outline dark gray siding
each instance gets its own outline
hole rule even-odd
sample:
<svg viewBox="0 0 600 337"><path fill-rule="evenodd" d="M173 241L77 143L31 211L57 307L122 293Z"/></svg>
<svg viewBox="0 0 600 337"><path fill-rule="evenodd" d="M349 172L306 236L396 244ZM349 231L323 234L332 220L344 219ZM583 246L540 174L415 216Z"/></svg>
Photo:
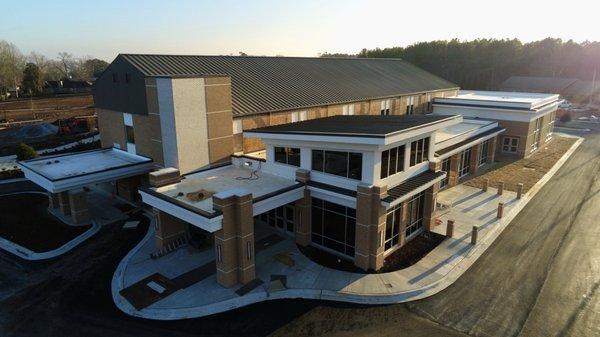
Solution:
<svg viewBox="0 0 600 337"><path fill-rule="evenodd" d="M97 108L106 109L135 114L148 114L148 109L146 99L146 87L144 75L135 67L121 57L123 56L118 56L95 82L93 89L94 102ZM113 79L113 73L117 73L118 82L114 84ZM126 74L130 74L130 81L126 84Z"/></svg>

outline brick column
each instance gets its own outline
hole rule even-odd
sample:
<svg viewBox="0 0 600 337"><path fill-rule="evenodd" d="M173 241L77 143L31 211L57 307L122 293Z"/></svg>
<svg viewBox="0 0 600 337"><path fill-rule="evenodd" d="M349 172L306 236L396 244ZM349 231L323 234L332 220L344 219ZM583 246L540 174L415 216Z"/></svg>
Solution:
<svg viewBox="0 0 600 337"><path fill-rule="evenodd" d="M425 190L424 197L424 202L423 223L424 227L427 231L431 231L435 226L435 221L434 212L437 194L439 188L439 184L435 183L430 187Z"/></svg>
<svg viewBox="0 0 600 337"><path fill-rule="evenodd" d="M155 215L156 219L157 229L156 227L155 238L156 248L159 250L165 247L182 236L186 235L189 229L189 225L188 223L166 213L154 208L153 211Z"/></svg>
<svg viewBox="0 0 600 337"><path fill-rule="evenodd" d="M223 214L222 225L222 229L215 233L215 242L217 273L217 279L218 283L225 287L231 287L238 283L246 284L255 278L255 250L254 229L252 205L252 194L246 194L241 196L233 195L223 196L213 195L213 206L216 210L220 210Z"/></svg>
<svg viewBox="0 0 600 337"><path fill-rule="evenodd" d="M65 192L60 192L58 195L59 206L60 210L63 215L68 216L71 214L69 198L69 194L68 191L63 191Z"/></svg>
<svg viewBox="0 0 600 337"><path fill-rule="evenodd" d="M458 183L458 169L460 156L460 152L459 154L455 154L450 157L450 169L448 173L448 186L456 186Z"/></svg>
<svg viewBox="0 0 600 337"><path fill-rule="evenodd" d="M48 192L49 204L48 208L51 210L53 209L57 209L60 207L59 198L59 194L50 192Z"/></svg>
<svg viewBox="0 0 600 337"><path fill-rule="evenodd" d="M399 231L400 231L400 246L403 246L406 242L406 229L408 222L408 201L407 203L406 201L401 203L401 209L402 207L401 215L401 219Z"/></svg>
<svg viewBox="0 0 600 337"><path fill-rule="evenodd" d="M69 204L72 218L74 223L79 224L85 223L90 221L90 216L88 208L87 197L85 192L82 187L78 189L69 191Z"/></svg>
<svg viewBox="0 0 600 337"><path fill-rule="evenodd" d="M357 206L356 213L357 215L355 241L355 265L365 270L379 270L383 265L384 259L383 254L384 250L382 237L385 232L386 218L386 210L381 204L381 199L387 197L387 186L370 186L363 184L359 184L357 191Z"/></svg>
<svg viewBox="0 0 600 337"><path fill-rule="evenodd" d="M479 164L478 163L479 152L480 150L481 145L482 144L478 143L471 148L471 155L469 161L469 166L470 174L476 175L475 174L477 173Z"/></svg>
<svg viewBox="0 0 600 337"><path fill-rule="evenodd" d="M117 190L117 194L121 197L130 202L138 200L139 198L138 190L141 184L141 178L142 177L138 176L131 177L120 179L116 181Z"/></svg>

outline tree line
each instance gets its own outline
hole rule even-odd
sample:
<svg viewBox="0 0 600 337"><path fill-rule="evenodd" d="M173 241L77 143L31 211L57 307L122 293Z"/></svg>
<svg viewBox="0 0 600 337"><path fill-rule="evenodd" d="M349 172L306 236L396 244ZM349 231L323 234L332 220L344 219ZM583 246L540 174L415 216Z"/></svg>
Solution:
<svg viewBox="0 0 600 337"><path fill-rule="evenodd" d="M15 45L4 40L0 40L0 96L4 95L10 90L20 86L20 92L29 95L36 95L41 94L45 81L54 81L70 79L90 81L97 77L109 65L106 61L90 57L82 57L76 58L72 54L65 52L58 53L57 57L52 59L34 51L28 55L24 55Z"/></svg>
<svg viewBox="0 0 600 337"><path fill-rule="evenodd" d="M600 42L587 42L580 43L551 38L522 44L518 39L480 39L469 41L462 41L455 39L449 41L443 40L416 43L405 47L362 49L358 54L322 53L321 57L396 58L400 58L456 84L465 89L473 89L490 90L497 89L502 82L511 76L534 76L575 78L591 81L597 73L596 80L600 81Z"/></svg>

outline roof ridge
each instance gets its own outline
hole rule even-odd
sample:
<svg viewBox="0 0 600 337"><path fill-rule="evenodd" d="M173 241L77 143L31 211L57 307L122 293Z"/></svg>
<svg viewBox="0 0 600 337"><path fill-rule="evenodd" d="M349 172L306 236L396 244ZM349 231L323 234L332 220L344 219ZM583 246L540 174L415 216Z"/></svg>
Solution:
<svg viewBox="0 0 600 337"><path fill-rule="evenodd" d="M394 61L399 61L408 62L401 58L382 58L366 57L368 58L360 57L327 57L299 56L281 56L259 55L213 55L191 54L170 54L148 53L119 53L118 56L155 56L178 57L220 57L243 58L270 58L293 59L311 59L334 60L371 60Z"/></svg>

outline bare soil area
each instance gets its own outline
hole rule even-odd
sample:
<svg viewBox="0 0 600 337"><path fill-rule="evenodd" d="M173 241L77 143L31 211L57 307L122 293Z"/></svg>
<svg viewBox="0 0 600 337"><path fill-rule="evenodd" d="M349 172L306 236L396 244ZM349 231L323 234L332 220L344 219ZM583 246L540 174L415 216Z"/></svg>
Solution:
<svg viewBox="0 0 600 337"><path fill-rule="evenodd" d="M23 193L0 196L0 236L17 244L36 252L44 252L58 248L81 234L89 229L91 225L79 226L70 226L62 222L47 211L48 203L48 197L42 194L36 193Z"/></svg>
<svg viewBox="0 0 600 337"><path fill-rule="evenodd" d="M56 97L27 99L15 101L0 102L0 122L17 121L23 121L39 119L51 122L61 118L66 118L80 116L88 116L94 114L94 103L92 95L78 95L76 96Z"/></svg>
<svg viewBox="0 0 600 337"><path fill-rule="evenodd" d="M542 146L542 148L528 158L517 160L506 158L498 158L496 162L472 178L464 182L465 185L480 188L483 186L483 181L487 178L491 187L496 187L499 182L504 182L506 190L515 191L516 193L518 183L524 183L524 192L526 192L534 186L554 165L576 141L576 139L563 137L554 136L552 140Z"/></svg>

